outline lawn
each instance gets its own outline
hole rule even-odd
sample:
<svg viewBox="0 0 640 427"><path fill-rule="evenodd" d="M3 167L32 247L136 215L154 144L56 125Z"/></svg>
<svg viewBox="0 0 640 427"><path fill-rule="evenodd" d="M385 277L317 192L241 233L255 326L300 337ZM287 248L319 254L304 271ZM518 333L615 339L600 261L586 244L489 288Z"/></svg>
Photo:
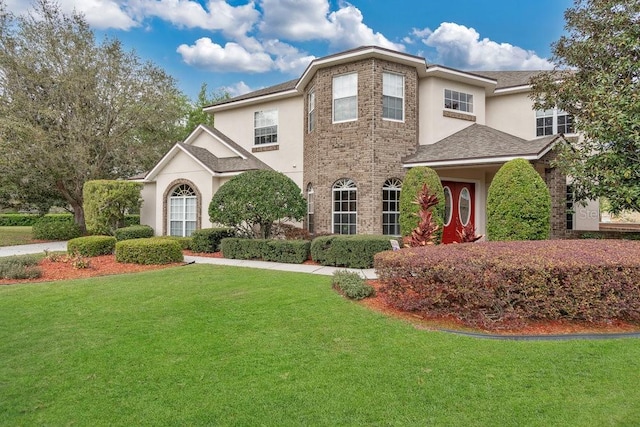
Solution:
<svg viewBox="0 0 640 427"><path fill-rule="evenodd" d="M0 246L10 246L17 245L28 244L33 242L32 233L32 226L0 226Z"/></svg>
<svg viewBox="0 0 640 427"><path fill-rule="evenodd" d="M265 425L270 426L307 425L568 426L636 425L640 417L640 345L638 339L525 342L484 340L418 329L403 321L388 318L341 297L330 289L330 277L207 265L190 265L142 273L36 285L13 285L0 288L0 425Z"/></svg>

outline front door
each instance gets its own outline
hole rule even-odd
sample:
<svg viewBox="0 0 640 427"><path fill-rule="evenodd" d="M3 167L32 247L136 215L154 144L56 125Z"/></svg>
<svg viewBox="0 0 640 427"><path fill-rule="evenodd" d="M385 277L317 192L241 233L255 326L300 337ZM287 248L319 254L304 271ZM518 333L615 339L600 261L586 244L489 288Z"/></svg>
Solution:
<svg viewBox="0 0 640 427"><path fill-rule="evenodd" d="M460 234L465 226L470 226L473 231L475 231L474 217L475 211L474 201L475 185L471 183L444 181L442 183L445 195L445 213L442 243L451 243L460 241Z"/></svg>

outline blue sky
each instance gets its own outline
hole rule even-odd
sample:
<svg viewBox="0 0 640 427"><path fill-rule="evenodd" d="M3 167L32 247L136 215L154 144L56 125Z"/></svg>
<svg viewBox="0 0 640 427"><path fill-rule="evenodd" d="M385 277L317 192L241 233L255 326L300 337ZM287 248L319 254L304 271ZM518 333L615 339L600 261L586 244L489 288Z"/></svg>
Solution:
<svg viewBox="0 0 640 427"><path fill-rule="evenodd" d="M550 45L564 33L564 11L573 5L573 0L400 0L393 1L367 0L338 1L316 0L57 0L63 11L70 12L75 9L83 13L98 37L108 36L120 39L128 50L132 49L142 58L152 61L176 78L182 91L194 100L202 83L206 82L210 90L225 90L235 95L297 78L312 59L363 45L378 45L425 57L428 62L466 70L517 70L550 68ZM4 0L9 10L17 14L25 13L29 6L29 0Z"/></svg>

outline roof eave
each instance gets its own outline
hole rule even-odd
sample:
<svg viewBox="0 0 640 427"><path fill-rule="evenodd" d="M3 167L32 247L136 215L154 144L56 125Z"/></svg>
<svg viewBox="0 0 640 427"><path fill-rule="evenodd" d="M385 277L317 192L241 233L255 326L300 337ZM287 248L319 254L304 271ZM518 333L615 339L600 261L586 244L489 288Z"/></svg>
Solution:
<svg viewBox="0 0 640 427"><path fill-rule="evenodd" d="M279 100L302 95L295 89L288 90L252 98L248 98L236 101L232 101L203 108L203 111L207 113L214 113L231 109L233 109L247 105L251 105L266 102Z"/></svg>

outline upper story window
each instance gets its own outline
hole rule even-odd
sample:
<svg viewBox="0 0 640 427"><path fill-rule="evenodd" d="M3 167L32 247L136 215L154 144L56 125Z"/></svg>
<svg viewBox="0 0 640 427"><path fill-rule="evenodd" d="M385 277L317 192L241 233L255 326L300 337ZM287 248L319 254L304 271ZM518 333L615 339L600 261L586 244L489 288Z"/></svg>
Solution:
<svg viewBox="0 0 640 427"><path fill-rule="evenodd" d="M353 73L349 74L336 76L333 79L333 122L340 122L356 120L357 118L357 90L358 82L357 73Z"/></svg>
<svg viewBox="0 0 640 427"><path fill-rule="evenodd" d="M254 145L273 144L278 142L278 110L266 110L264 111L259 111L254 113Z"/></svg>
<svg viewBox="0 0 640 427"><path fill-rule="evenodd" d="M316 113L315 108L315 91L313 88L308 95L308 133L312 132L315 128Z"/></svg>
<svg viewBox="0 0 640 427"><path fill-rule="evenodd" d="M384 72L383 75L383 118L392 120L403 121L404 119L404 76L398 74L388 73Z"/></svg>
<svg viewBox="0 0 640 427"><path fill-rule="evenodd" d="M536 110L536 137L558 134L556 133L570 134L575 132L573 122L573 116L562 110L555 108L551 109L543 110Z"/></svg>
<svg viewBox="0 0 640 427"><path fill-rule="evenodd" d="M473 95L456 91L445 89L444 104L444 108L448 109L457 110L463 112L469 113L473 113Z"/></svg>

